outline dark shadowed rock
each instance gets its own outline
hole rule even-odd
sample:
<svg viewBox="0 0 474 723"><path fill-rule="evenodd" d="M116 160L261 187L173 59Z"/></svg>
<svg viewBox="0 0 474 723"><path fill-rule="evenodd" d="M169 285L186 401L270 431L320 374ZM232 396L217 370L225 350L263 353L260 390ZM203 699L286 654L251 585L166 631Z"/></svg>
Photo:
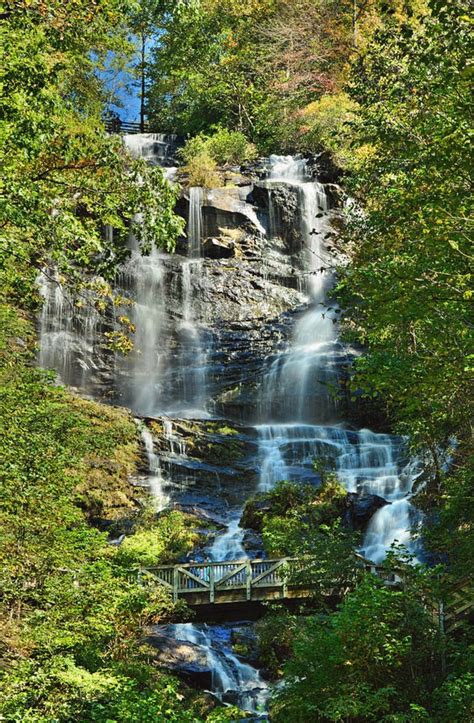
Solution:
<svg viewBox="0 0 474 723"><path fill-rule="evenodd" d="M202 248L203 250L203 255L208 258L215 259L221 259L235 257L235 245L233 241L227 239L209 238L204 243Z"/></svg>
<svg viewBox="0 0 474 723"><path fill-rule="evenodd" d="M343 520L343 524L353 530L364 530L372 517L381 507L385 506L388 502L380 496L373 494L348 493L346 502L347 508Z"/></svg>
<svg viewBox="0 0 474 723"><path fill-rule="evenodd" d="M265 498L251 498L246 504L239 524L243 528L248 528L257 532L261 532L263 528L263 522L265 515L271 511L271 503L269 499Z"/></svg>
<svg viewBox="0 0 474 723"><path fill-rule="evenodd" d="M172 671L190 683L200 688L212 688L212 671L208 661L207 650L202 646L194 643L178 640L172 637L172 633L165 628L153 628L148 631L146 642L154 648L155 652L154 658L158 665Z"/></svg>

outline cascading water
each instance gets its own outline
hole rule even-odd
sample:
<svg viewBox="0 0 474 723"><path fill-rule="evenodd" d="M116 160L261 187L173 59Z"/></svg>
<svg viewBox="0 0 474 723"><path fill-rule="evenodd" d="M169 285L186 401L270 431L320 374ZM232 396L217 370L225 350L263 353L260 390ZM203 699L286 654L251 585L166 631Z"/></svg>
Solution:
<svg viewBox="0 0 474 723"><path fill-rule="evenodd" d="M292 342L269 364L261 388L259 402L260 423L257 427L259 441L260 489L268 490L279 480L315 480L312 464L315 458L329 458L334 461L339 478L348 490L380 495L390 502L373 516L365 537L362 550L374 561L380 561L394 541L409 543L410 517L415 516L408 499L413 481L413 471L404 458L402 440L393 436L374 433L368 430L350 431L338 423L337 406L330 389L337 386L339 362L346 354L337 339L337 327L326 306L326 294L332 283L324 240L330 229L329 205L324 186L309 177L306 160L274 156L270 160L269 186L285 184L298 191L301 237L306 250L309 305L296 322ZM270 213L270 232L274 214Z"/></svg>
<svg viewBox="0 0 474 723"><path fill-rule="evenodd" d="M267 229L262 229L253 204L241 199L228 201L233 215L250 221L268 247L282 227L276 200L281 187L291 192L299 215L295 230L301 246L291 258L299 272L297 299L306 294L307 304L295 313L291 342L266 362L257 398L247 399L256 404L257 455L252 451L245 473L257 466L259 478L246 483L267 490L282 479L318 482L313 467L315 458L333 459L339 478L349 491L376 494L389 502L371 518L362 549L374 561L381 560L394 539L410 544L408 529L417 518L409 500L415 469L409 462L403 438L366 431L349 429L342 424L338 405L330 391L338 385L341 363L347 361L347 352L338 339L334 312L327 309L326 298L332 282L330 258L324 242L331 229L331 209L326 187L312 178L306 160L299 158L272 156L265 182L269 199ZM198 187L189 189L187 257L171 257L153 247L144 255L132 234L129 240L130 257L118 273L117 290L133 302L116 312L128 316L135 328L133 351L125 358L117 356L112 374L115 400L131 408L139 416L161 416L166 453L161 443L159 456L149 427L137 420L148 464L148 482L159 512L177 497L179 485L170 474L174 464L184 470L182 488L198 488L197 465L204 476L215 478L216 497L227 492L215 462L199 462L193 444L185 442L180 431L184 419L192 427L196 420L210 420L211 386L206 371L210 363L209 335L196 320L196 306L205 262L201 257L201 244L209 219L203 222L204 191ZM93 394L102 371L97 330L102 322L92 304L75 305L68 299L54 273L45 272L39 281L44 302L40 323L41 348L40 365L57 370L62 381ZM232 702L260 716L269 690L256 669L233 654L226 626L185 624L172 626L174 637L200 647L213 673L213 691L225 702ZM246 559L244 532L239 525L244 485L233 485L231 505L223 509L222 500L215 499L216 515L226 528L203 553L210 560ZM139 156L156 165L171 162L174 138L149 134L124 137L134 156ZM262 272L257 261L241 290L262 288L257 281ZM238 384L229 379L225 392L234 395ZM214 194L206 192L206 208ZM216 259L216 268L228 260ZM266 217L257 203L259 218ZM272 275L270 266L264 282Z"/></svg>
<svg viewBox="0 0 474 723"><path fill-rule="evenodd" d="M188 255L192 258L199 258L201 255L202 220L203 189L199 187L190 187L189 192L189 204L188 227Z"/></svg>
<svg viewBox="0 0 474 723"><path fill-rule="evenodd" d="M128 134L124 135L124 142L128 150L133 158L143 158L148 163L152 165L157 165L166 166L173 161L177 151L178 145L178 137L172 134L145 133L141 134Z"/></svg>
<svg viewBox="0 0 474 723"><path fill-rule="evenodd" d="M155 454L153 437L148 429L145 425L140 425L140 431L141 437L145 450L147 458L149 474L148 475L148 482L154 502L155 511L159 512L166 508L170 501L170 496L164 492L165 484L161 471L159 456Z"/></svg>
<svg viewBox="0 0 474 723"><path fill-rule="evenodd" d="M127 356L117 355L115 376L121 393L121 401L136 413L151 416L158 413L168 401L164 386L169 350L169 320L167 312L165 278L162 256L153 245L148 255L142 254L137 239L131 234L129 239L130 257L120 272L118 281L124 296L130 298L132 302L131 307L122 309L124 314L128 314L134 326L133 349Z"/></svg>
<svg viewBox="0 0 474 723"><path fill-rule="evenodd" d="M240 660L232 651L229 637L225 628L203 624L199 625L186 623L173 625L173 633L176 639L191 643L203 653L212 672L212 692L223 701L237 704L243 710L258 714L264 711L269 692L268 685L261 679L260 675L256 669Z"/></svg>
<svg viewBox="0 0 474 723"><path fill-rule="evenodd" d="M87 395L91 390L91 382L98 369L97 350L95 345L96 329L100 322L100 316L94 307L90 296L85 291L81 300L73 299L63 287L55 269L45 269L40 275L38 281L40 293L43 299L39 328L39 334L41 342L38 361L41 367L56 370L63 384L81 388Z"/></svg>
<svg viewBox="0 0 474 723"><path fill-rule="evenodd" d="M182 263L182 300L183 318L177 330L180 343L180 350L179 367L181 374L178 380L178 391L182 404L184 415L196 418L202 418L208 416L206 408L207 402L206 376L207 354L202 342L201 332L194 319L193 312L193 302L196 276L201 270L201 261L192 259Z"/></svg>

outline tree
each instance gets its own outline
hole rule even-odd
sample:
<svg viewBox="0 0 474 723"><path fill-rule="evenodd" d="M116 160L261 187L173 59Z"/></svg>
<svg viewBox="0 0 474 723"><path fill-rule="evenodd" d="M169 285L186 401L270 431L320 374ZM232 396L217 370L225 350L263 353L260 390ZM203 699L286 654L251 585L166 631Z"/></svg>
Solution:
<svg viewBox="0 0 474 723"><path fill-rule="evenodd" d="M134 228L147 246L152 242L171 249L182 225L173 212L175 195L158 169L151 169L129 157L119 138L106 135L101 119L104 95L97 70L101 58L111 50L127 46L122 25L122 3L110 0L93 3L78 0L70 3L16 3L2 27L2 82L5 89L1 138L2 169L0 273L3 288L19 301L34 300L36 277L40 269L52 263L61 279L75 293L80 293L88 274L107 281L113 279L117 266L127 255L126 239L136 214L141 212L143 222ZM96 290L98 296L113 299L110 287L102 280ZM104 225L112 225L116 230L112 239L104 234Z"/></svg>
<svg viewBox="0 0 474 723"><path fill-rule="evenodd" d="M349 721L429 720L430 692L439 680L438 632L428 612L425 608L418 587L405 587L403 591L388 588L374 576L368 574L362 583L346 597L339 610L325 619L320 616L309 617L296 635L293 647L293 656L285 667L285 685L276 693L272 707L272 719L285 722L289 717L297 723L309 720Z"/></svg>
<svg viewBox="0 0 474 723"><path fill-rule="evenodd" d="M433 1L432 12L418 28L405 27L402 33L384 32L354 67L350 94L359 106L358 144L370 144L371 149L354 178L353 190L365 211L353 213L351 229L354 247L350 265L343 271L339 291L347 309L347 330L369 349L357 363L354 387L362 386L368 394L384 398L400 429L431 454L434 484L441 485L443 461L440 449L454 435L462 440L471 434L465 408L470 362L470 313L471 307L469 229L470 225L469 80L466 69L471 25L460 1L445 5Z"/></svg>

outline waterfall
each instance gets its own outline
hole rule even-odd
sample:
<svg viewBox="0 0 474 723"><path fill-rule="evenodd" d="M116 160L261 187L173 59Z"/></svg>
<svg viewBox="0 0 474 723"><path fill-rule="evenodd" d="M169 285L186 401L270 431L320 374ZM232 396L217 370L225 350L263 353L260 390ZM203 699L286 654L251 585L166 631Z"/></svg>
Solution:
<svg viewBox="0 0 474 723"><path fill-rule="evenodd" d="M64 288L55 269L44 269L38 277L39 290L43 301L39 323L40 347L38 361L41 367L56 370L62 383L82 389L86 393L91 393L91 382L99 367L95 342L96 338L96 331L101 319L92 302L91 295L85 291L80 299L73 298Z"/></svg>
<svg viewBox="0 0 474 723"><path fill-rule="evenodd" d="M269 693L268 685L261 678L259 673L251 666L241 661L231 652L230 642L225 634L225 628L203 624L199 625L186 623L173 625L173 632L176 639L191 643L200 649L207 659L209 668L212 672L212 691L221 701L236 704L243 710L257 714L264 710Z"/></svg>
<svg viewBox="0 0 474 723"><path fill-rule="evenodd" d="M123 137L125 145L132 157L136 159L141 158L151 165L158 165L165 166L174 160L178 147L178 136L171 134L145 133L139 134L127 134Z"/></svg>
<svg viewBox="0 0 474 723"><path fill-rule="evenodd" d="M327 253L323 243L323 237L329 230L328 209L329 205L324 186L308 177L306 161L290 157L272 156L268 184L270 188L283 184L289 186L297 192L299 213L299 229L303 244L306 261L304 280L300 285L308 293L308 307L296 323L291 344L275 358L266 374L259 401L260 417L266 419L296 422L335 418L335 405L333 397L328 392L328 385L337 386L337 364L340 351L334 322L324 303L327 289L332 281L326 270L328 263ZM270 195L270 212L272 207Z"/></svg>
<svg viewBox="0 0 474 723"><path fill-rule="evenodd" d="M200 187L189 187L189 205L188 228L188 255L192 258L199 258L201 254L202 222L203 189Z"/></svg>
<svg viewBox="0 0 474 723"><path fill-rule="evenodd" d="M232 560L242 560L247 558L248 556L243 547L243 539L244 531L239 524L241 514L239 510L230 520L227 526L227 530L224 534L217 536L209 552L210 558L215 561Z"/></svg>
<svg viewBox="0 0 474 723"><path fill-rule="evenodd" d="M333 281L325 239L331 231L332 209L326 187L313 178L305 158L273 155L269 160L267 177L258 187L266 186L269 204L258 205L257 194L232 197L228 208L220 204L214 191L216 212L249 235L249 258L203 260L202 255L204 189L190 187L186 255L168 255L152 245L145 255L132 233L128 241L129 258L118 271L115 290L126 300L114 314L131 319L133 350L125 357L109 353L104 363L102 330L113 328L114 318L102 319L86 296L78 303L67 296L55 271L45 270L38 281L44 301L40 318L40 365L57 371L62 381L102 399L105 385L108 399L131 408L137 416L162 417L166 450L158 455L150 426L137 422L148 465L147 478L158 513L173 502L197 504L212 511L225 528L203 552L211 560L246 559L244 531L239 525L243 497L254 489L269 490L280 480L319 483L313 464L316 459L330 459L341 482L349 492L377 494L388 502L372 516L361 549L373 561L381 561L394 539L412 546L409 529L420 520L409 500L417 466L410 461L404 438L349 427L343 423L340 407L332 392L338 386L342 364L349 362L347 350L339 340L333 302L329 310L327 300ZM222 701L236 704L259 717L269 691L258 670L234 656L224 625L172 625L174 637L200 647L213 673L213 691ZM270 354L262 366L257 337L265 325L252 325L253 302L272 285L272 266L264 270L265 290L260 286L265 255L258 256L264 244L275 257L287 255L278 279L291 278L288 301L282 300L285 330L291 317L292 336L286 346ZM222 394L238 398L246 378L249 382L244 403L256 409L253 428L241 435L251 447L240 468L227 458L221 468L216 450L221 442L220 421L210 417L213 407L211 380L220 373L223 377ZM176 140L155 133L124 136L131 154L155 165L171 162ZM221 308L211 310L220 340L229 330L235 346L214 350L210 356L211 332L200 322L215 298L210 287L215 279L223 287L231 277L218 277L224 268L238 274L245 265L242 285L219 291ZM295 219L288 242L274 238L282 226L278 197L282 186L296 206ZM240 305L240 292L251 313L226 322L226 300ZM247 377L234 374L238 361L251 357L253 363ZM257 247L247 226L249 219L259 235ZM192 419L210 425L202 436ZM288 313L293 298L306 303ZM297 291L294 287L293 263L299 278ZM212 204L213 193L206 194L206 204ZM179 466L182 476L172 474ZM245 198L255 199L255 208Z"/></svg>
<svg viewBox="0 0 474 723"><path fill-rule="evenodd" d="M376 562L381 561L394 540L410 545L409 522L417 516L409 502L413 480L413 469L407 462L402 439L393 436L375 433L368 430L350 431L340 423L336 401L330 392L337 387L340 363L345 357L345 352L337 337L337 327L326 305L327 293L332 283L332 275L326 270L329 265L323 239L330 228L329 203L323 186L310 178L305 159L289 157L271 156L267 185L286 185L296 190L299 204L299 227L306 254L308 306L295 322L292 341L271 361L265 372L259 395L259 422L256 428L259 440L260 490L270 490L278 480L318 481L312 465L316 458L328 459L334 464L339 479L349 491L374 494L384 497L389 503L374 514L363 542L363 552ZM270 231L275 212L270 208Z"/></svg>
<svg viewBox="0 0 474 723"><path fill-rule="evenodd" d="M148 482L153 499L156 512L160 512L167 507L170 501L170 497L164 492L165 483L162 476L159 457L155 454L154 447L154 443L152 435L145 425L140 425L140 433L147 457L149 474L148 477Z"/></svg>
<svg viewBox="0 0 474 723"><path fill-rule="evenodd" d="M164 393L163 381L166 371L170 345L165 280L165 273L162 256L153 245L148 255L142 254L137 239L130 233L129 241L130 257L119 272L118 283L124 297L131 299L131 307L124 307L121 311L129 316L134 326L133 349L127 356L117 355L115 374L117 385L121 392L121 401L132 409L135 413L152 416L158 413L165 403L163 399Z"/></svg>

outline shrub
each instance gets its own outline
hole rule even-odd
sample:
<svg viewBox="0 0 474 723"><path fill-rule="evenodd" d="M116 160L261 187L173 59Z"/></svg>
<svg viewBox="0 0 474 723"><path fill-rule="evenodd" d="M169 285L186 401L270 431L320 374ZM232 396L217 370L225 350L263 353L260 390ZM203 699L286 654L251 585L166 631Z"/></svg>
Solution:
<svg viewBox="0 0 474 723"><path fill-rule="evenodd" d="M242 164L246 161L253 160L257 154L255 146L248 141L244 134L238 131L230 131L224 128L218 128L214 134L208 138L206 142L211 155L219 165L233 164L232 165Z"/></svg>
<svg viewBox="0 0 474 723"><path fill-rule="evenodd" d="M237 131L232 131L222 128L216 128L212 135L200 134L188 140L180 153L181 158L184 162L183 170L188 176L188 186L201 186L209 188L219 187L223 185L223 180L218 170L219 166L242 164L246 161L251 160L256 157L256 149L254 145L248 142L244 134Z"/></svg>
<svg viewBox="0 0 474 723"><path fill-rule="evenodd" d="M132 535L125 538L118 551L117 556L119 563L125 566L151 566L161 563L166 563L178 558L190 551L199 539L198 534L194 532L189 521L184 514L178 511L171 511L162 515L151 529L139 529Z"/></svg>

